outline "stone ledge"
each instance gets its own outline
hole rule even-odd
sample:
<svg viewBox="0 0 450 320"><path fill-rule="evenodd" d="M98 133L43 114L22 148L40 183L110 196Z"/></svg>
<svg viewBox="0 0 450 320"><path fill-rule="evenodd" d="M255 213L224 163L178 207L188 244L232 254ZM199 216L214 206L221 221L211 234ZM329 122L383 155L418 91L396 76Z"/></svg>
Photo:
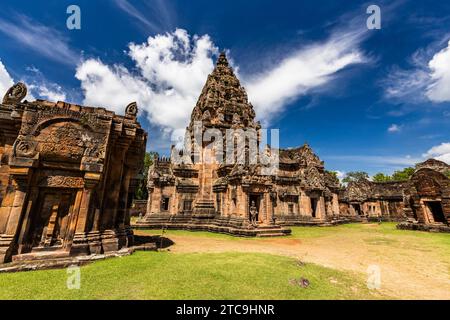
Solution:
<svg viewBox="0 0 450 320"><path fill-rule="evenodd" d="M92 262L103 260L111 258L127 256L132 254L136 251L157 251L156 243L147 243L141 245L128 248L124 248L118 251L101 254L96 254L85 256L78 256L61 258L49 259L44 256L40 260L35 258L32 260L22 260L4 264L0 264L0 273L8 273L26 271L30 271L54 269L66 268L72 266L82 266Z"/></svg>
<svg viewBox="0 0 450 320"><path fill-rule="evenodd" d="M429 232L446 233L450 233L450 226L434 224L435 225L429 225L421 223L407 222L402 222L397 225L397 229L402 230L407 230L424 231Z"/></svg>

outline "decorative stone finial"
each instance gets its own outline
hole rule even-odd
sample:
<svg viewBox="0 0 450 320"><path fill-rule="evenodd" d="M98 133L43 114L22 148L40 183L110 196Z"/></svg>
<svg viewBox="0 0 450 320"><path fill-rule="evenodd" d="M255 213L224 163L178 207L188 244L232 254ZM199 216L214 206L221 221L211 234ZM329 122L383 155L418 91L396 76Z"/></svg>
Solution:
<svg viewBox="0 0 450 320"><path fill-rule="evenodd" d="M131 102L126 108L125 112L126 116L134 117L134 119L137 115L138 111L137 103L135 102Z"/></svg>
<svg viewBox="0 0 450 320"><path fill-rule="evenodd" d="M219 57L217 61L217 65L219 65L228 66L229 64L227 59L226 54L225 52L221 52Z"/></svg>
<svg viewBox="0 0 450 320"><path fill-rule="evenodd" d="M24 83L18 82L18 83L12 86L6 93L3 99L3 104L14 104L19 103L24 99L27 94L27 89Z"/></svg>

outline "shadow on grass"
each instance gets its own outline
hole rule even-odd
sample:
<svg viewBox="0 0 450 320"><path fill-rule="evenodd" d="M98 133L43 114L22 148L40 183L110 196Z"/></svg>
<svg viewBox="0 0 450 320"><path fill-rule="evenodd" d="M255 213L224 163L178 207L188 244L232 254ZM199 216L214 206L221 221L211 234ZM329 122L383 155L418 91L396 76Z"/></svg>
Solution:
<svg viewBox="0 0 450 320"><path fill-rule="evenodd" d="M170 247L176 243L171 240L171 239L165 237L159 236L136 235L134 237L134 244L137 246L148 244L154 244L156 245L158 249L165 249Z"/></svg>

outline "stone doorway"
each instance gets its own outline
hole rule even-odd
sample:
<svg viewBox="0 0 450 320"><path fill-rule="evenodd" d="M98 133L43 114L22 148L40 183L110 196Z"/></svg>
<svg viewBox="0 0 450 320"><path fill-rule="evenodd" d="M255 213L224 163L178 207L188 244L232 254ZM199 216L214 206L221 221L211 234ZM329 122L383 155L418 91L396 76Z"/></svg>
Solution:
<svg viewBox="0 0 450 320"><path fill-rule="evenodd" d="M262 196L259 194L250 194L249 197L248 207L249 217L249 221L251 221L250 210L250 208L253 202L254 202L258 212L256 217L256 221L259 221L260 216L261 212L261 200Z"/></svg>
<svg viewBox="0 0 450 320"><path fill-rule="evenodd" d="M311 204L312 216L313 218L317 218L317 212L319 200L318 198L311 198Z"/></svg>
<svg viewBox="0 0 450 320"><path fill-rule="evenodd" d="M37 209L31 223L29 235L29 247L33 250L39 250L51 248L62 248L66 239L68 238L70 231L70 220L74 206L76 194L76 190L54 189L42 190L39 195Z"/></svg>
<svg viewBox="0 0 450 320"><path fill-rule="evenodd" d="M361 209L361 205L359 204L352 204L352 206L356 214L356 215L361 216L363 215L363 213Z"/></svg>
<svg viewBox="0 0 450 320"><path fill-rule="evenodd" d="M446 223L446 221L441 202L439 201L425 201L424 204L428 212L433 218L434 222L439 223Z"/></svg>

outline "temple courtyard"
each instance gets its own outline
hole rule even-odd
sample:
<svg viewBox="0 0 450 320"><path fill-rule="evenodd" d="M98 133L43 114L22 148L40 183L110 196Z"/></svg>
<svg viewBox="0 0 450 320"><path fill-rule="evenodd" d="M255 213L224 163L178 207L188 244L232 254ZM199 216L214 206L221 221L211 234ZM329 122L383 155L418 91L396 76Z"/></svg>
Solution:
<svg viewBox="0 0 450 320"><path fill-rule="evenodd" d="M91 263L81 268L81 289L67 289L67 270L63 269L0 274L0 299L450 299L450 238L449 234L396 230L395 223L369 224L356 223L330 227L292 227L292 235L280 238L240 238L219 234L170 230L164 233L159 243L161 247L158 252L147 251L137 252L129 256ZM367 284L369 266L377 266L381 272L381 284L379 289L368 289ZM136 236L161 236L161 230L138 230Z"/></svg>

